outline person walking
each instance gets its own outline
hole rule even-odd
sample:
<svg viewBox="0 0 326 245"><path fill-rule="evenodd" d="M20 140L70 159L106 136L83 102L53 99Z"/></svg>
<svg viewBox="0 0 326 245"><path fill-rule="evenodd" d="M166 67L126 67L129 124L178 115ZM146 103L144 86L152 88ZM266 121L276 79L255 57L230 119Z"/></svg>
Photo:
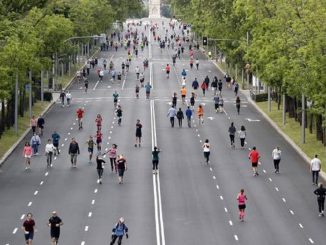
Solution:
<svg viewBox="0 0 326 245"><path fill-rule="evenodd" d="M152 160L153 170L153 174L157 174L158 172L159 156L160 151L157 146L154 146L154 148L152 152Z"/></svg>
<svg viewBox="0 0 326 245"><path fill-rule="evenodd" d="M76 168L77 158L77 157L80 153L79 145L78 144L75 139L76 138L72 138L71 142L69 146L68 154L70 155L71 159L71 164L73 168Z"/></svg>
<svg viewBox="0 0 326 245"><path fill-rule="evenodd" d="M239 135L241 148L244 148L246 136L246 130L244 125L243 124L238 132Z"/></svg>
<svg viewBox="0 0 326 245"><path fill-rule="evenodd" d="M222 113L224 112L224 100L220 94L219 101L219 112Z"/></svg>
<svg viewBox="0 0 326 245"><path fill-rule="evenodd" d="M253 174L253 176L257 176L259 175L258 172L257 167L258 169L258 164L260 157L260 155L258 151L257 151L255 146L254 146L251 151L250 151L248 156L252 164Z"/></svg>
<svg viewBox="0 0 326 245"><path fill-rule="evenodd" d="M201 85L202 93L203 91L203 95L205 98L206 90L208 89L207 85L205 81L203 81Z"/></svg>
<svg viewBox="0 0 326 245"><path fill-rule="evenodd" d="M47 167L52 167L52 162L53 156L55 149L55 148L51 140L52 139L48 139L48 141L45 147L45 153L46 157Z"/></svg>
<svg viewBox="0 0 326 245"><path fill-rule="evenodd" d="M62 90L59 97L60 97L61 102L61 106L64 107L65 103L66 93L65 94L64 90Z"/></svg>
<svg viewBox="0 0 326 245"><path fill-rule="evenodd" d="M206 164L209 164L210 150L210 146L208 138L207 140L206 138L205 142L202 147L203 148L203 152L205 160L206 160Z"/></svg>
<svg viewBox="0 0 326 245"><path fill-rule="evenodd" d="M125 224L124 222L124 218L122 217L120 217L118 223L113 227L112 231L112 235L110 245L114 245L116 240L118 239L118 245L121 245L122 243L123 236L126 235L127 240L129 238L128 233L128 228Z"/></svg>
<svg viewBox="0 0 326 245"><path fill-rule="evenodd" d="M281 158L281 151L279 147L278 146L272 151L272 155L275 171L275 173L279 173L279 165Z"/></svg>
<svg viewBox="0 0 326 245"><path fill-rule="evenodd" d="M83 108L81 107L79 107L76 112L78 123L79 129L80 131L83 127L83 117L85 112Z"/></svg>
<svg viewBox="0 0 326 245"><path fill-rule="evenodd" d="M217 113L219 109L219 97L216 93L213 98L214 102L215 113L216 112Z"/></svg>
<svg viewBox="0 0 326 245"><path fill-rule="evenodd" d="M101 114L97 114L97 116L95 120L96 126L97 126L97 130L100 131L102 126L102 122L103 120Z"/></svg>
<svg viewBox="0 0 326 245"><path fill-rule="evenodd" d="M88 146L89 162L90 163L92 163L92 158L94 150L94 145L96 145L95 141L93 140L93 136L90 136L88 141L86 143Z"/></svg>
<svg viewBox="0 0 326 245"><path fill-rule="evenodd" d="M182 103L185 104L186 94L187 94L187 90L185 86L183 86L181 90Z"/></svg>
<svg viewBox="0 0 326 245"><path fill-rule="evenodd" d="M167 115L169 117L171 126L173 129L174 125L174 118L175 118L177 113L176 110L173 105L169 108Z"/></svg>
<svg viewBox="0 0 326 245"><path fill-rule="evenodd" d="M199 68L199 59L197 57L195 62L196 66L197 71Z"/></svg>
<svg viewBox="0 0 326 245"><path fill-rule="evenodd" d="M141 124L139 119L137 119L136 128L136 140L135 147L137 147L137 143L140 148L141 146L142 130L142 124Z"/></svg>
<svg viewBox="0 0 326 245"><path fill-rule="evenodd" d="M66 95L67 105L69 107L71 103L72 96L70 92L71 91L67 91Z"/></svg>
<svg viewBox="0 0 326 245"><path fill-rule="evenodd" d="M31 159L33 152L33 151L32 147L31 147L29 142L25 142L25 144L23 150L23 156L25 159L25 170L30 169L31 165Z"/></svg>
<svg viewBox="0 0 326 245"><path fill-rule="evenodd" d="M313 185L318 185L319 172L321 171L321 162L319 158L318 160L318 155L316 154L314 158L311 161L311 168L310 168L312 175L312 179Z"/></svg>
<svg viewBox="0 0 326 245"><path fill-rule="evenodd" d="M193 91L191 94L190 101L191 108L194 112L195 101L196 95Z"/></svg>
<svg viewBox="0 0 326 245"><path fill-rule="evenodd" d="M117 146L116 144L112 144L112 147L108 150L108 154L110 161L111 167L111 171L113 172L114 170L117 174L116 160L117 156Z"/></svg>
<svg viewBox="0 0 326 245"><path fill-rule="evenodd" d="M58 216L56 211L53 211L52 214L53 215L49 218L48 225L50 228L50 233L51 245L57 245L59 240L60 234L60 228L63 224L63 223L60 217Z"/></svg>
<svg viewBox="0 0 326 245"><path fill-rule="evenodd" d="M30 124L32 131L33 134L36 133L37 121L37 120L34 115L33 115L31 119L30 120Z"/></svg>
<svg viewBox="0 0 326 245"><path fill-rule="evenodd" d="M319 217L324 216L324 206L325 200L326 190L323 186L323 184L321 184L320 183L319 188L317 188L314 192L314 193L317 197L317 200L319 212Z"/></svg>
<svg viewBox="0 0 326 245"><path fill-rule="evenodd" d="M185 113L187 120L188 127L191 128L191 123L192 113L192 109L191 111L190 106L188 106L185 112Z"/></svg>
<svg viewBox="0 0 326 245"><path fill-rule="evenodd" d="M200 104L198 107L197 112L198 120L198 124L202 124L204 123L204 119L203 116L204 118L204 113L203 106Z"/></svg>
<svg viewBox="0 0 326 245"><path fill-rule="evenodd" d="M238 115L240 114L240 109L241 101L239 96L237 96L236 101L236 107Z"/></svg>
<svg viewBox="0 0 326 245"><path fill-rule="evenodd" d="M54 155L59 155L60 153L59 146L60 136L55 130L51 136L52 137L52 141L54 148Z"/></svg>
<svg viewBox="0 0 326 245"><path fill-rule="evenodd" d="M231 122L231 124L228 130L229 134L229 135L231 146L234 150L235 147L235 140L234 142L235 137L236 129L233 122Z"/></svg>
<svg viewBox="0 0 326 245"><path fill-rule="evenodd" d="M181 108L179 108L179 110L177 112L176 116L178 120L178 123L179 127L182 127L182 122L184 118L184 114Z"/></svg>
<svg viewBox="0 0 326 245"><path fill-rule="evenodd" d="M38 151L39 145L41 144L41 140L38 134L37 133L33 133L35 134L33 135L30 141L30 145L32 146L33 150L33 155L37 155L39 154Z"/></svg>
<svg viewBox="0 0 326 245"><path fill-rule="evenodd" d="M98 130L96 133L95 138L96 136L97 151L100 152L101 152L101 148L102 140L103 135L101 131Z"/></svg>
<svg viewBox="0 0 326 245"><path fill-rule="evenodd" d="M177 102L177 94L175 91L172 97L172 105L175 109L176 108Z"/></svg>
<svg viewBox="0 0 326 245"><path fill-rule="evenodd" d="M119 155L117 160L117 164L118 176L119 184L123 184L123 181L124 173L127 169L127 162L123 155Z"/></svg>
<svg viewBox="0 0 326 245"><path fill-rule="evenodd" d="M195 79L192 83L192 88L195 90L197 90L199 86L199 84L197 78L195 78Z"/></svg>
<svg viewBox="0 0 326 245"><path fill-rule="evenodd" d="M246 205L247 197L244 193L244 189L241 189L237 196L238 205L239 211L239 219L242 223L244 221Z"/></svg>
<svg viewBox="0 0 326 245"><path fill-rule="evenodd" d="M44 127L45 121L43 117L41 116L43 115L40 115L37 120L37 126L39 130L39 133L37 133L41 136L43 136Z"/></svg>
<svg viewBox="0 0 326 245"><path fill-rule="evenodd" d="M223 83L221 79L219 79L218 84L219 95L223 94L222 93Z"/></svg>
<svg viewBox="0 0 326 245"><path fill-rule="evenodd" d="M34 220L33 217L32 213L27 213L25 221L23 222L22 229L24 232L25 240L27 245L32 245L33 240L34 236L35 226L36 225Z"/></svg>
<svg viewBox="0 0 326 245"><path fill-rule="evenodd" d="M150 93L152 86L148 83L145 85L146 99L149 99L150 95Z"/></svg>
<svg viewBox="0 0 326 245"><path fill-rule="evenodd" d="M104 166L105 162L100 154L98 154L96 158L96 164L97 162L96 170L97 168L98 178L97 183L102 184L102 177L104 168L103 164Z"/></svg>

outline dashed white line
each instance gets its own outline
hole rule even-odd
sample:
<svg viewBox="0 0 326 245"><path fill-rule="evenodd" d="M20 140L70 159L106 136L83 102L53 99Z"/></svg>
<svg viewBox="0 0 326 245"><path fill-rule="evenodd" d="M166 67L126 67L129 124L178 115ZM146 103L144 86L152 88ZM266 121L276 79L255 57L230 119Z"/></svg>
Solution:
<svg viewBox="0 0 326 245"><path fill-rule="evenodd" d="M293 215L294 215L293 209L292 211L290 208L289 212Z"/></svg>
<svg viewBox="0 0 326 245"><path fill-rule="evenodd" d="M73 124L74 125L76 125L75 121Z"/></svg>
<svg viewBox="0 0 326 245"><path fill-rule="evenodd" d="M91 203L93 206L95 204L95 200L93 199Z"/></svg>
<svg viewBox="0 0 326 245"><path fill-rule="evenodd" d="M266 173L266 171L267 170L263 169L263 172ZM250 151L250 148L249 149Z"/></svg>
<svg viewBox="0 0 326 245"><path fill-rule="evenodd" d="M87 231L88 231L89 227L87 226L86 225L84 230Z"/></svg>
<svg viewBox="0 0 326 245"><path fill-rule="evenodd" d="M216 187L219 191L219 185L216 185Z"/></svg>
<svg viewBox="0 0 326 245"><path fill-rule="evenodd" d="M210 166L210 171L212 171L212 168Z"/></svg>
<svg viewBox="0 0 326 245"><path fill-rule="evenodd" d="M35 197L38 193L37 189L34 193L34 195Z"/></svg>
<svg viewBox="0 0 326 245"><path fill-rule="evenodd" d="M308 239L311 244L314 244L314 241L310 238Z"/></svg>
<svg viewBox="0 0 326 245"><path fill-rule="evenodd" d="M97 193L98 191L98 189L96 189L95 188L94 193Z"/></svg>
<svg viewBox="0 0 326 245"><path fill-rule="evenodd" d="M239 240L237 235L234 235L235 240L238 241Z"/></svg>
<svg viewBox="0 0 326 245"><path fill-rule="evenodd" d="M227 214L228 211L229 210L225 207L224 206L224 210Z"/></svg>
<svg viewBox="0 0 326 245"><path fill-rule="evenodd" d="M214 181L216 178L216 176L213 176Z"/></svg>
<svg viewBox="0 0 326 245"><path fill-rule="evenodd" d="M112 131L108 132L111 134L112 134Z"/></svg>
<svg viewBox="0 0 326 245"><path fill-rule="evenodd" d="M269 177L269 181L272 182L272 179L270 178Z"/></svg>
<svg viewBox="0 0 326 245"><path fill-rule="evenodd" d="M202 140L198 141L201 143L202 143Z"/></svg>
<svg viewBox="0 0 326 245"><path fill-rule="evenodd" d="M304 228L302 224L300 223L299 222L299 227L303 229Z"/></svg>
<svg viewBox="0 0 326 245"><path fill-rule="evenodd" d="M70 132L68 132L68 135L70 135Z"/></svg>
<svg viewBox="0 0 326 245"><path fill-rule="evenodd" d="M63 144L60 146L63 147L65 145Z"/></svg>
<svg viewBox="0 0 326 245"><path fill-rule="evenodd" d="M66 141L67 141L68 138L63 139Z"/></svg>
<svg viewBox="0 0 326 245"><path fill-rule="evenodd" d="M200 137L200 134L198 134L198 137Z"/></svg>
<svg viewBox="0 0 326 245"><path fill-rule="evenodd" d="M15 234L17 232L18 228L16 227L13 231L12 233Z"/></svg>
<svg viewBox="0 0 326 245"><path fill-rule="evenodd" d="M42 181L41 180L40 185L43 185L44 182Z"/></svg>
<svg viewBox="0 0 326 245"><path fill-rule="evenodd" d="M85 241L83 241L82 240L81 245L85 245Z"/></svg>
<svg viewBox="0 0 326 245"><path fill-rule="evenodd" d="M48 176L49 172L47 172L46 171L45 176Z"/></svg>
<svg viewBox="0 0 326 245"><path fill-rule="evenodd" d="M72 130L73 130L73 127L69 128Z"/></svg>
<svg viewBox="0 0 326 245"><path fill-rule="evenodd" d="M284 198L282 198L282 200L285 204L286 203L286 199Z"/></svg>
<svg viewBox="0 0 326 245"><path fill-rule="evenodd" d="M222 201L224 199L222 195L221 194L220 198Z"/></svg>
<svg viewBox="0 0 326 245"><path fill-rule="evenodd" d="M58 157L54 157L54 160L58 159L56 158Z"/></svg>
<svg viewBox="0 0 326 245"><path fill-rule="evenodd" d="M30 207L32 204L32 202L29 202L27 206Z"/></svg>
<svg viewBox="0 0 326 245"><path fill-rule="evenodd" d="M92 212L89 212L88 215L88 217L92 217Z"/></svg>
<svg viewBox="0 0 326 245"><path fill-rule="evenodd" d="M25 214L23 214L20 219L23 220L25 216Z"/></svg>
<svg viewBox="0 0 326 245"><path fill-rule="evenodd" d="M110 141L111 137L111 136L109 136L108 138Z"/></svg>
<svg viewBox="0 0 326 245"><path fill-rule="evenodd" d="M111 129L113 129L113 126L111 126Z"/></svg>
<svg viewBox="0 0 326 245"><path fill-rule="evenodd" d="M278 187L275 187L275 189L278 193L279 190Z"/></svg>
<svg viewBox="0 0 326 245"><path fill-rule="evenodd" d="M229 222L230 226L233 226L233 223L230 219Z"/></svg>

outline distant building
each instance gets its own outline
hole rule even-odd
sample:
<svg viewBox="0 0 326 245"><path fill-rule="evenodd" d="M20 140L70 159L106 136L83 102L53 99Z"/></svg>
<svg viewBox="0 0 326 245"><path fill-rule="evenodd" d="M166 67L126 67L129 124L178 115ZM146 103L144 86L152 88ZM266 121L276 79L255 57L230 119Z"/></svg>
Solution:
<svg viewBox="0 0 326 245"><path fill-rule="evenodd" d="M149 0L148 6L149 8L149 18L159 18L161 17L160 13L161 13L160 7L161 9L161 1L159 0Z"/></svg>

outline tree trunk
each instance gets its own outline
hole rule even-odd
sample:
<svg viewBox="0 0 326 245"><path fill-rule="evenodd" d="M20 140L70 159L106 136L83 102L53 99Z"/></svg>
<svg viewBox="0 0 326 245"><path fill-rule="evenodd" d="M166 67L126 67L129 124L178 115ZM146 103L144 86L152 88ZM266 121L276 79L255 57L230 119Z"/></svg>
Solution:
<svg viewBox="0 0 326 245"><path fill-rule="evenodd" d="M322 115L317 115L316 120L316 134L317 140L321 140L322 142L323 138L323 134L322 119Z"/></svg>
<svg viewBox="0 0 326 245"><path fill-rule="evenodd" d="M309 131L311 135L313 132L313 122L314 118L313 120L314 116L314 115L315 114L311 113L309 115Z"/></svg>

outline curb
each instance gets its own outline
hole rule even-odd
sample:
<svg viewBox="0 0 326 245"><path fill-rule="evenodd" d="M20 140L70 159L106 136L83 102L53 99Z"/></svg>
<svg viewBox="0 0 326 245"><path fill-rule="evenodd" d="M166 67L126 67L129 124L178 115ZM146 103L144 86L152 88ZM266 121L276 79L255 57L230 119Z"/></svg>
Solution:
<svg viewBox="0 0 326 245"><path fill-rule="evenodd" d="M259 107L258 106L255 101L252 100L250 96L245 95L250 103L264 118L277 132L279 134L283 137L288 144L290 144L293 149L303 158L307 166L310 170L310 166L311 158L305 153L303 151L288 135L284 133L276 123ZM326 174L324 171L320 171L319 176L320 177L322 178L325 183L326 181ZM224 74L226 74L214 60L211 60L214 65ZM240 87L240 91L244 94L243 91Z"/></svg>
<svg viewBox="0 0 326 245"><path fill-rule="evenodd" d="M8 150L3 156L0 160L0 167L2 166L7 159L27 135L31 130L30 126L29 128L25 130L25 131L21 136ZM52 107L56 102L58 98L55 98L54 95L52 100L47 107L43 110L41 114L42 116L46 114ZM74 75L63 89L64 90L65 90L71 85L74 80L76 76ZM98 52L100 49L98 48L93 54L90 58L94 57ZM81 69L86 65L84 64L79 68Z"/></svg>

